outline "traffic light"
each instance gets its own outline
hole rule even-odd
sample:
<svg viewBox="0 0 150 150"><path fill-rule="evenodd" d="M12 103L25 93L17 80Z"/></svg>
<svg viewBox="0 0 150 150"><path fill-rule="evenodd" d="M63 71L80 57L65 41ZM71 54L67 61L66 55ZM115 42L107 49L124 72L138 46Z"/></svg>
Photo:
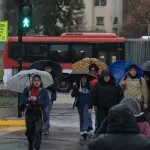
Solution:
<svg viewBox="0 0 150 150"><path fill-rule="evenodd" d="M20 11L19 14L19 25L20 29L25 30L31 29L32 27L32 5L28 4L30 5L27 4L25 5L21 5L19 11Z"/></svg>
<svg viewBox="0 0 150 150"><path fill-rule="evenodd" d="M118 17L114 17L114 24L118 24Z"/></svg>

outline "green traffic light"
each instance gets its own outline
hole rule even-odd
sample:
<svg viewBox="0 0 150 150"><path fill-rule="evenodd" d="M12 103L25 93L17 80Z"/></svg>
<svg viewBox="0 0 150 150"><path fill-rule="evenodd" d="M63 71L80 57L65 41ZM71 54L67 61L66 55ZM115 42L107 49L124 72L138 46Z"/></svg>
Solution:
<svg viewBox="0 0 150 150"><path fill-rule="evenodd" d="M30 26L30 20L28 18L24 18L22 22L23 24L24 29L25 28L29 28Z"/></svg>

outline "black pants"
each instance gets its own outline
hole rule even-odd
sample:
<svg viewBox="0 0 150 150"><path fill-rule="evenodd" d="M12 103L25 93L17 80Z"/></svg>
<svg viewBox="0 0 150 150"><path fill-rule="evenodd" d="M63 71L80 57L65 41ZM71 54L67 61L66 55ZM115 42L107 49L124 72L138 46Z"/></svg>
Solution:
<svg viewBox="0 0 150 150"><path fill-rule="evenodd" d="M97 113L96 111L97 117L97 124L98 128L99 128L103 120L108 117L108 113L109 109L107 108L105 108L101 109L97 108Z"/></svg>
<svg viewBox="0 0 150 150"><path fill-rule="evenodd" d="M26 132L25 134L27 137L29 144L32 145L34 144L34 148L36 149L40 149L41 142L42 138L42 131L43 125L42 116L38 116L40 117L36 117L35 120L31 120L33 121L26 119Z"/></svg>

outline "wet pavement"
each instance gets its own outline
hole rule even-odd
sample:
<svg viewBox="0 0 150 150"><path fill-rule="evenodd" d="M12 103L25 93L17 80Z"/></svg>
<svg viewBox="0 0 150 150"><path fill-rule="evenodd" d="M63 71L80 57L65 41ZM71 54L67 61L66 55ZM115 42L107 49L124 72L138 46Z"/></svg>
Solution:
<svg viewBox="0 0 150 150"><path fill-rule="evenodd" d="M87 144L92 135L92 132L90 136L89 134L89 139L87 140L80 139L78 116L77 111L72 109L72 104L55 104L53 108L51 120L51 124L50 135L46 136L43 136L42 144L41 146L41 150L87 150ZM27 144L26 138L24 134L25 129L22 129L25 127L0 127L0 150L27 150L28 142Z"/></svg>

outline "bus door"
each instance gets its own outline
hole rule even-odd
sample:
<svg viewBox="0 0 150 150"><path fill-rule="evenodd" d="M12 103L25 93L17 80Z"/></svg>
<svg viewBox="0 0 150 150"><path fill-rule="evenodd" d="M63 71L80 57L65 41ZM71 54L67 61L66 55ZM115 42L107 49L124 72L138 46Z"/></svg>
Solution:
<svg viewBox="0 0 150 150"><path fill-rule="evenodd" d="M108 65L112 64L113 63L117 60L124 60L125 58L124 46L120 44L119 45L115 43L100 43L98 44L97 45L97 53L98 59L107 64Z"/></svg>

